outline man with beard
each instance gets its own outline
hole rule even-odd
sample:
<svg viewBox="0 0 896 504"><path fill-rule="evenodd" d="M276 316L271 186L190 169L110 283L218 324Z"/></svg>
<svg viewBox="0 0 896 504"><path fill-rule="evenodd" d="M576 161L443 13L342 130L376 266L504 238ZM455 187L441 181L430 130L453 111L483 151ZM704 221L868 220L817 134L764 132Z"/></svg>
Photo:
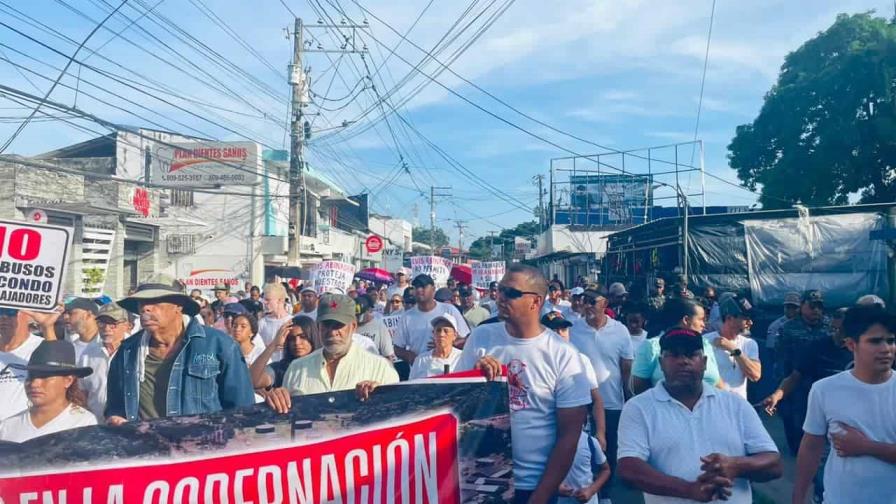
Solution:
<svg viewBox="0 0 896 504"><path fill-rule="evenodd" d="M779 478L783 471L776 445L762 424L758 415L748 402L731 392L719 390L702 382L707 360L701 335L689 329L675 328L666 332L660 339L660 364L665 379L646 392L631 399L624 407L619 426L618 472L621 478L644 493L645 504L676 502L705 502L723 500L738 504L752 504L750 481L766 481Z"/></svg>
<svg viewBox="0 0 896 504"><path fill-rule="evenodd" d="M390 384L399 382L398 374L388 360L365 350L353 341L352 335L356 332L357 326L355 301L345 294L323 294L320 301L317 320L322 346L303 358L293 360L283 377L283 387L274 389L266 396L267 404L278 413L288 413L291 406L290 396L312 394L354 389L361 384Z"/></svg>
<svg viewBox="0 0 896 504"><path fill-rule="evenodd" d="M96 317L99 311L99 307L93 300L86 298L74 298L65 304L65 311L63 316L69 336L68 340L71 341L75 349L77 360L90 345L99 346L99 328L97 324Z"/></svg>
<svg viewBox="0 0 896 504"><path fill-rule="evenodd" d="M201 324L194 318L200 307L184 293L182 284L171 278L159 276L137 288L133 295L118 302L119 306L140 316L142 330L124 341L110 363L107 386L106 420L110 425L119 425L125 422L163 417L209 413L254 404L254 395L246 363L238 346L228 334Z"/></svg>

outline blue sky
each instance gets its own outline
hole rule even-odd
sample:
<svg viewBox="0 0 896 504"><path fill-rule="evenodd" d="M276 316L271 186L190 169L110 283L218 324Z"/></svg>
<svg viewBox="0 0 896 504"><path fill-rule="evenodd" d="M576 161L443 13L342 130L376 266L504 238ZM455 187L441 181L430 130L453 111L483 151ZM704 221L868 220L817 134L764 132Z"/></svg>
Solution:
<svg viewBox="0 0 896 504"><path fill-rule="evenodd" d="M479 38L450 65L454 71L522 111L557 128L612 149L624 150L693 140L711 0L517 1ZM130 88L86 68L74 65L50 98L117 123L182 131L228 140L249 138L275 148L283 147L288 90L284 74L293 49L283 30L293 18L279 0L130 0L117 16L92 38L78 56L98 69L133 80ZM512 226L532 216L465 178L398 118L370 122L380 114L373 113L343 131L317 133L308 148L309 161L352 192L375 190L374 210L429 224L429 203L415 187L451 186L452 198L437 202L437 221L456 240L455 220L466 220L465 244L491 230ZM716 8L698 139L705 141L705 170L733 182L737 179L726 163L726 147L737 125L752 121L786 54L832 23L837 13L873 10L890 17L894 4L881 1L813 1L759 0L740 2L719 0ZM388 60L373 81L382 95L406 75L411 79L391 96L390 105L401 103L420 84L422 90L398 109L401 117L472 173L531 207L538 196L531 177L548 173L550 159L569 153L526 134L474 108L411 68L424 54L399 38L380 22L369 16L370 29L363 37L371 52L364 58L372 71ZM38 0L19 2L6 0L0 4L0 21L68 55L80 41L95 25L74 11L98 21L117 0ZM471 4L474 8L464 23L483 12L438 58L445 62L504 2L362 1L361 5L403 34L426 9L408 38L421 47L431 48ZM327 128L355 118L375 102L375 91L364 88L364 63L358 55L308 55L314 94L344 101L318 101L305 109L312 114L325 107L314 120L314 129ZM66 61L64 57L0 25L0 56L26 68L0 61L1 83L42 96ZM435 77L438 82L509 121L575 153L592 154L601 149L557 133L515 114L446 71ZM30 124L7 151L33 155L106 132L101 126L76 121L94 134L53 119ZM308 23L316 25L321 8L340 23L339 6L355 22L365 18L353 0L283 1ZM755 195L706 177L706 204L751 205ZM0 138L8 138L27 109L0 97ZM179 28L217 53L208 59L163 29L156 13L166 17ZM266 62L251 53L199 9L206 5ZM334 47L333 31L310 29L311 46ZM44 31L17 18L13 8L50 27ZM442 66L429 60L419 70L434 76ZM403 157L413 178L395 170ZM683 182L696 192L700 179L693 177ZM165 89L170 106L147 94L162 95Z"/></svg>

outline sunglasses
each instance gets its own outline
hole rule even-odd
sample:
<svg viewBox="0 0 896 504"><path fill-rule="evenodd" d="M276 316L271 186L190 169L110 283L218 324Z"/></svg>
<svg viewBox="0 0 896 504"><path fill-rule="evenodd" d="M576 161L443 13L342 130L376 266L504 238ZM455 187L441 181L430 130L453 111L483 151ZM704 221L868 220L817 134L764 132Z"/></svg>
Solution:
<svg viewBox="0 0 896 504"><path fill-rule="evenodd" d="M602 297L597 297L583 296L582 301L585 304L591 306L595 306L601 298Z"/></svg>
<svg viewBox="0 0 896 504"><path fill-rule="evenodd" d="M529 291L522 291L511 287L505 286L499 286L498 290L501 295L507 299L511 299L512 300L521 298L524 295L528 294L537 296L541 296L541 294L535 292Z"/></svg>

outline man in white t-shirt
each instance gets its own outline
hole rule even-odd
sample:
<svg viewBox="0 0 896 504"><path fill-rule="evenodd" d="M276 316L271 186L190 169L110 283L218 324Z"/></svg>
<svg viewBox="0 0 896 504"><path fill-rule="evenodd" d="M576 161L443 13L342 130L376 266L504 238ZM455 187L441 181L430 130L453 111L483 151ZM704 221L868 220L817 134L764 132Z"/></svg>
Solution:
<svg viewBox="0 0 896 504"><path fill-rule="evenodd" d="M415 291L416 305L412 308L405 311L400 320L393 343L395 348L395 354L407 363L412 364L417 355L424 353L432 348L432 330L431 321L437 317L446 314L452 315L458 322L458 337L462 339L467 337L470 333L470 329L460 313L453 305L436 301L434 297L435 293L434 281L429 275L421 274L414 278L412 285Z"/></svg>
<svg viewBox="0 0 896 504"><path fill-rule="evenodd" d="M830 453L824 467L824 504L891 502L896 494L896 382L892 368L896 351L892 317L877 305L853 306L846 314L842 328L846 346L854 355L854 368L817 381L811 388L803 436L799 450L792 502L805 502L809 486L822 458L826 437L831 441Z"/></svg>
<svg viewBox="0 0 896 504"><path fill-rule="evenodd" d="M258 336L261 337L265 347L271 343L282 325L291 321L292 315L288 312L286 303L287 293L283 285L279 283L269 283L264 286L263 293L263 300L265 307L265 316L258 320ZM276 362L282 358L282 350L277 350L272 356L271 361Z"/></svg>
<svg viewBox="0 0 896 504"><path fill-rule="evenodd" d="M490 311L490 316L493 317L497 315L497 306L498 286L498 282L492 281L489 285L488 296L480 302L480 306Z"/></svg>
<svg viewBox="0 0 896 504"><path fill-rule="evenodd" d="M93 369L93 373L86 377L79 380L80 387L87 397L86 407L100 420L104 420L104 412L106 404L107 379L109 364L124 339L129 335L131 328L130 319L128 312L115 303L111 302L100 308L99 313L96 319L99 325L101 345L91 345L83 352L78 360L79 366Z"/></svg>
<svg viewBox="0 0 896 504"><path fill-rule="evenodd" d="M623 411L619 426L618 472L622 479L644 493L644 504L660 504L726 501L733 504L753 504L750 481L766 481L779 478L783 471L777 448L752 406L732 392L718 390L702 382L707 360L703 352L702 335L688 329L671 329L660 338L660 364L664 378L654 387L628 401Z"/></svg>
<svg viewBox="0 0 896 504"><path fill-rule="evenodd" d="M314 320L316 320L319 298L315 289L311 287L304 287L300 292L300 307L302 308L293 315L300 315L308 317Z"/></svg>
<svg viewBox="0 0 896 504"><path fill-rule="evenodd" d="M458 322L451 314L444 314L431 321L434 347L431 351L418 355L410 371L409 379L411 380L447 374L454 372L462 352L453 346L457 336Z"/></svg>
<svg viewBox="0 0 896 504"><path fill-rule="evenodd" d="M396 279L396 283L388 288L387 293L387 297L390 298L396 294L403 296L406 289L410 288L407 272L402 269L394 273Z"/></svg>
<svg viewBox="0 0 896 504"><path fill-rule="evenodd" d="M542 315L546 314L551 311L556 311L561 313L565 319L570 319L571 305L569 301L562 299L562 295L564 291L563 285L560 281L556 280L550 283L548 292L548 296L542 308Z"/></svg>
<svg viewBox="0 0 896 504"><path fill-rule="evenodd" d="M10 417L28 408L28 401L25 391L25 382L27 375L26 371L11 366L26 364L34 351L44 339L56 339L54 325L60 314L58 312L46 314L30 314L26 312L8 308L0 308L0 420ZM44 338L31 334L29 328L29 323L33 320L41 326Z"/></svg>
<svg viewBox="0 0 896 504"><path fill-rule="evenodd" d="M623 306L624 321L632 341L633 349L633 353L636 355L640 347L647 339L648 333L645 329L647 321L646 317L650 309L644 304L630 301Z"/></svg>
<svg viewBox="0 0 896 504"><path fill-rule="evenodd" d="M366 294L358 296L355 301L358 308L358 326L356 330L356 334L360 335L374 344L377 354L388 359L390 362L394 362L395 356L393 342L391 335L388 329L381 319L374 316L375 303L374 298L375 294Z"/></svg>
<svg viewBox="0 0 896 504"><path fill-rule="evenodd" d="M762 368L759 358L759 351L757 343L752 339L744 335L746 331L749 318L749 304L745 299L734 296L724 296L719 307L721 322L720 331L708 333L703 337L711 343L714 351L720 375L728 389L747 400L747 380L757 382L761 377Z"/></svg>
<svg viewBox="0 0 896 504"><path fill-rule="evenodd" d="M99 306L93 299L77 297L65 304L64 320L68 333L68 339L74 346L76 353L76 358L79 358L89 345L100 346L99 329L96 320L99 310Z"/></svg>
<svg viewBox="0 0 896 504"><path fill-rule="evenodd" d="M540 271L528 266L516 264L509 267L499 286L498 309L502 322L481 325L475 329L465 344L457 370L479 369L490 379L500 378L502 366L507 368L511 425L513 436L512 451L514 470L514 503L544 504L553 500L561 483L568 473L574 459L579 436L586 417L586 407L591 401L589 384L577 350L554 333L540 325L541 310L547 290L546 281Z"/></svg>

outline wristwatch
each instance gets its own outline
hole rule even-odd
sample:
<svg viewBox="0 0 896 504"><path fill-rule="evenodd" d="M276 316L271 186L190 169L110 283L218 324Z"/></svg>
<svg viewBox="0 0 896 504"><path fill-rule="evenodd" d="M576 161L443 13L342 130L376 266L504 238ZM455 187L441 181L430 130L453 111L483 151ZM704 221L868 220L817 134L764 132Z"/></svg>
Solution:
<svg viewBox="0 0 896 504"><path fill-rule="evenodd" d="M741 349L736 349L728 353L732 357L739 357L742 353Z"/></svg>

